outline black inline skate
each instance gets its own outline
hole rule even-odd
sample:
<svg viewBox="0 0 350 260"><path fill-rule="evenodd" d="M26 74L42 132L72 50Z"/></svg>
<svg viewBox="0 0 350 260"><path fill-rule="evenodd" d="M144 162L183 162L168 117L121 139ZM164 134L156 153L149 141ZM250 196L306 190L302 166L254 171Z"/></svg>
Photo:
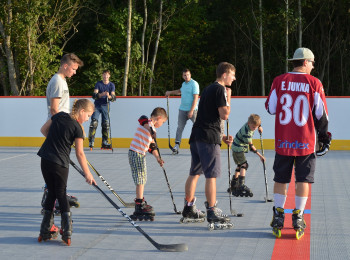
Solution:
<svg viewBox="0 0 350 260"><path fill-rule="evenodd" d="M43 218L40 229L40 233L38 238L38 242L46 241L49 240L57 238L57 237L59 233L59 229L58 227L54 225L54 215L52 210L44 210L43 214Z"/></svg>
<svg viewBox="0 0 350 260"><path fill-rule="evenodd" d="M135 199L135 209L134 213L130 216L131 219L135 221L136 220L142 221L143 220L148 221L146 220L154 221L155 212L154 211L153 207L147 204L147 203L144 199Z"/></svg>
<svg viewBox="0 0 350 260"><path fill-rule="evenodd" d="M296 232L296 239L298 240L304 235L304 231L306 227L306 223L304 219L304 214L300 212L302 211L298 209L294 209L292 215L292 223L293 227Z"/></svg>
<svg viewBox="0 0 350 260"><path fill-rule="evenodd" d="M227 190L228 193L232 193L233 194L237 192L238 180L239 179L234 177L236 176L233 176L231 181L231 185L230 186Z"/></svg>
<svg viewBox="0 0 350 260"><path fill-rule="evenodd" d="M67 199L69 203L70 207L74 207L76 208L80 207L80 203L78 202L78 198L72 195L68 194L66 194ZM43 208L42 207L41 213L43 216L44 212L44 206L45 202L48 192L48 190L46 185L45 183L44 190L44 191L42 199L41 204ZM59 203L57 199L55 202L55 204L53 210L54 214L57 216L61 215Z"/></svg>
<svg viewBox="0 0 350 260"><path fill-rule="evenodd" d="M277 236L276 237L276 238L280 238L281 236L281 230L284 226L284 217L285 219L284 209L279 207L276 208L274 205L273 210L273 217L271 222L270 225L273 229L273 235Z"/></svg>
<svg viewBox="0 0 350 260"><path fill-rule="evenodd" d="M217 207L217 203L215 203L214 207L209 207L209 206L208 202L205 202L205 206L207 209L207 215L208 227L209 231L219 229L229 229L234 227L234 225L231 221L230 217L229 216L222 213L222 210Z"/></svg>
<svg viewBox="0 0 350 260"><path fill-rule="evenodd" d="M232 195L238 197L238 196L243 197L243 196L248 197L253 197L253 194L250 188L248 188L245 184L245 176L239 176L238 181L238 185L236 189L232 192Z"/></svg>
<svg viewBox="0 0 350 260"><path fill-rule="evenodd" d="M185 198L184 203L184 208L182 212L182 216L184 216L180 219L180 223L195 223L204 222L205 220L205 212L201 211L198 209L197 209L195 204L196 198L194 198L193 203L192 201L191 206L188 206L188 203Z"/></svg>

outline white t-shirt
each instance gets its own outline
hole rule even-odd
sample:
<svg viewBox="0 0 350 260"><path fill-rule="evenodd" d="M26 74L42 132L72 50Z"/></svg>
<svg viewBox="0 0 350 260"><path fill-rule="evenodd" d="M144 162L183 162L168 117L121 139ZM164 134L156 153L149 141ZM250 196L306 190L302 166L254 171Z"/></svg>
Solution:
<svg viewBox="0 0 350 260"><path fill-rule="evenodd" d="M48 119L50 119L52 115L51 114L50 110L51 106L51 99L54 98L60 98L60 100L58 109L61 113L62 112L70 113L70 98L68 86L67 81L57 74L55 74L51 79L48 84L46 91L47 104L48 112Z"/></svg>

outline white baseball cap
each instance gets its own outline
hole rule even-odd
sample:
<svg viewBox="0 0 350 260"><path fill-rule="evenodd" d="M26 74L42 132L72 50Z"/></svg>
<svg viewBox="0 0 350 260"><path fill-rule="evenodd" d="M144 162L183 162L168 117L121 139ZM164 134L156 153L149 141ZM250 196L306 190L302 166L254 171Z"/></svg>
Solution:
<svg viewBox="0 0 350 260"><path fill-rule="evenodd" d="M292 59L288 59L289 61L298 60L314 60L314 55L311 50L307 48L302 47L300 48L299 48L295 51Z"/></svg>

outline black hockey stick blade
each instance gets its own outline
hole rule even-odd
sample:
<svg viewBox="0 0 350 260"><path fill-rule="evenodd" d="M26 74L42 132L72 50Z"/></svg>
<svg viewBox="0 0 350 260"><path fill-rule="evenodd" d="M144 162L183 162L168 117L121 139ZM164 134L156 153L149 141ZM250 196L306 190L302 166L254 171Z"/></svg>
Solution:
<svg viewBox="0 0 350 260"><path fill-rule="evenodd" d="M148 239L148 241L152 243L158 250L168 252L181 252L189 250L187 244L182 243L180 244L160 244L153 240L141 227L130 218L127 214L123 212L119 206L103 191L97 185L93 184L92 186L104 197L122 214L122 216L126 218L142 235ZM74 162L70 160L70 164L84 177L85 177L84 173Z"/></svg>
<svg viewBox="0 0 350 260"><path fill-rule="evenodd" d="M123 200L114 190L108 183L104 178L91 164L87 159L87 162L89 166L96 174L101 180L108 188L118 199L123 205L125 207L129 208L133 208L135 205L135 203L128 203Z"/></svg>

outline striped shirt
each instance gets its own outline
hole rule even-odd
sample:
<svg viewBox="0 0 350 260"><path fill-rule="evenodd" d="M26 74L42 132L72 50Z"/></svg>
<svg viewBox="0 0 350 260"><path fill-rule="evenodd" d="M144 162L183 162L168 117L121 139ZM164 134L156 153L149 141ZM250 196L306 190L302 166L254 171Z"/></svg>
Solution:
<svg viewBox="0 0 350 260"><path fill-rule="evenodd" d="M148 150L150 145L152 141L152 137L150 132L144 126L140 125L138 125L136 132L132 141L131 140L130 150L134 151L141 154L145 155ZM148 123L149 125L153 130L155 133L155 129L153 124L151 120L149 120Z"/></svg>
<svg viewBox="0 0 350 260"><path fill-rule="evenodd" d="M252 139L254 132L255 131L251 131L248 125L248 123L247 123L242 126L242 127L237 133L234 139L234 141L232 145L232 151L235 152L243 152L247 153L249 151L248 144L251 143L252 143Z"/></svg>

